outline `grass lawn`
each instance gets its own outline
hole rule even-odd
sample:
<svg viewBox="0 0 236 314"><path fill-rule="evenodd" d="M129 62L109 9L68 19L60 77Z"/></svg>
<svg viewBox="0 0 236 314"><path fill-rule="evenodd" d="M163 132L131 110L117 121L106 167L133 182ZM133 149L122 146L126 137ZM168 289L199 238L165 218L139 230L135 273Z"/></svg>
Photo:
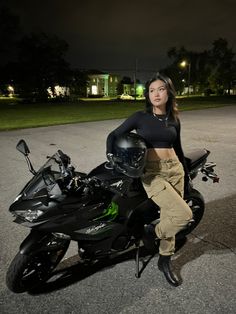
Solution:
<svg viewBox="0 0 236 314"><path fill-rule="evenodd" d="M116 100L105 101L97 100L73 102L25 104L21 103L16 99L12 99L0 98L0 131L34 127L35 127L83 122L113 119L125 118L137 110L142 110L146 107L144 101L114 101ZM178 98L178 102L180 111L219 107L227 105L236 105L236 96L220 97L210 96L212 97L192 97Z"/></svg>

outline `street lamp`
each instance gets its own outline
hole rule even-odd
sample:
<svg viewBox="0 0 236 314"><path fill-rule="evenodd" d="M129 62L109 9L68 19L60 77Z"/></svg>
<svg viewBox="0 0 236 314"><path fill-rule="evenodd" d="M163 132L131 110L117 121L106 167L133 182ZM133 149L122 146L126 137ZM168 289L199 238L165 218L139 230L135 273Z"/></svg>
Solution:
<svg viewBox="0 0 236 314"><path fill-rule="evenodd" d="M190 83L191 67L191 63L184 60L180 63L180 66L184 68L187 67L188 67L188 97L190 94Z"/></svg>

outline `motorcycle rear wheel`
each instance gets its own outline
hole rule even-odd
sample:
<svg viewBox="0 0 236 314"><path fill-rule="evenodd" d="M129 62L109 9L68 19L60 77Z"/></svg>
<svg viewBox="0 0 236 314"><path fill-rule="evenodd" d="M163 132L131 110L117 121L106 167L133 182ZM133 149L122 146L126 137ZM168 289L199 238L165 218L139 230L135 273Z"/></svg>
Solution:
<svg viewBox="0 0 236 314"><path fill-rule="evenodd" d="M19 252L12 261L8 269L6 276L6 285L12 292L17 293L22 293L33 289L49 279L52 272L62 259L65 254L67 250L69 245L69 241L66 241L65 246L52 251L41 251L36 253L32 255L24 255Z"/></svg>
<svg viewBox="0 0 236 314"><path fill-rule="evenodd" d="M203 216L205 208L205 204L203 196L202 197L201 193L194 189L192 189L192 190L185 200L191 209L193 214L193 222L188 225L185 229L179 232L176 236L176 240L181 240L194 230L200 222Z"/></svg>

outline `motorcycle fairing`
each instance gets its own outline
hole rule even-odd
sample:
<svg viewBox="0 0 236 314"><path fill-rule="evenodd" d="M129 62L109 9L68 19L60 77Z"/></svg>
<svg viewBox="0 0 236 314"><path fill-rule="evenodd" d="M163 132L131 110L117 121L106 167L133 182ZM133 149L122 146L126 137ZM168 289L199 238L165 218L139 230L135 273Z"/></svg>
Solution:
<svg viewBox="0 0 236 314"><path fill-rule="evenodd" d="M54 240L52 239L54 238L51 233L45 233L39 232L35 230L32 230L28 236L23 241L20 246L20 253L22 254L29 255L33 255L37 252L42 251L51 251L59 248L64 246L66 242L67 244L69 240L61 239L57 238L56 236Z"/></svg>

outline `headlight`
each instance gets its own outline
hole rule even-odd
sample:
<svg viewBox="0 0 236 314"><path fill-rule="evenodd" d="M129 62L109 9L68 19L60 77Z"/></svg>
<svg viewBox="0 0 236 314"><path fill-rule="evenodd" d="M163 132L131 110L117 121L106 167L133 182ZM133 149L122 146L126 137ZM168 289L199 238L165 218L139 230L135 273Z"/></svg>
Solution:
<svg viewBox="0 0 236 314"><path fill-rule="evenodd" d="M53 234L56 238L69 240L72 238L70 236L62 233L53 233Z"/></svg>
<svg viewBox="0 0 236 314"><path fill-rule="evenodd" d="M30 210L17 211L16 210L14 214L21 217L30 222L32 222L40 217L43 213L43 211L38 209L34 210L28 209Z"/></svg>

